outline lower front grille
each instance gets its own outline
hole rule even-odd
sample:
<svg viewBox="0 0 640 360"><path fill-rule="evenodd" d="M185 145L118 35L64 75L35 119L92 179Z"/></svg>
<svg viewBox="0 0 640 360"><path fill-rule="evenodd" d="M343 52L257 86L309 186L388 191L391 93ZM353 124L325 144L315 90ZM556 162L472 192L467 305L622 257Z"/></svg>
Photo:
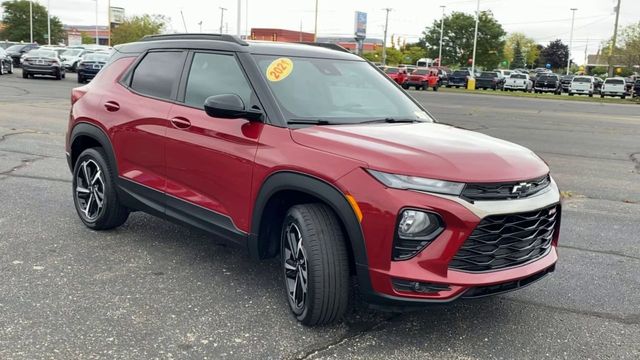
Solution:
<svg viewBox="0 0 640 360"><path fill-rule="evenodd" d="M504 215L494 215L484 218L478 225L460 248L449 264L449 268L459 270L474 272L490 271L520 265L544 256L549 252L556 227L556 223L559 216L559 207L555 205L550 207L530 212Z"/></svg>

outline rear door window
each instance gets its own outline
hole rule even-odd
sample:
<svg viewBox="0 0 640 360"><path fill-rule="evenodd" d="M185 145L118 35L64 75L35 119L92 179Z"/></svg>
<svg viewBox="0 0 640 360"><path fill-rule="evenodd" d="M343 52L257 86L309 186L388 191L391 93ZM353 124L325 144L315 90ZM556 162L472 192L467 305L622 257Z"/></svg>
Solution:
<svg viewBox="0 0 640 360"><path fill-rule="evenodd" d="M244 75L234 55L211 53L195 53L193 58L186 85L184 103L199 108L204 108L204 103L207 98L211 96L223 94L237 94L243 101L247 109L252 104L252 89Z"/></svg>
<svg viewBox="0 0 640 360"><path fill-rule="evenodd" d="M132 75L130 86L132 89L142 94L163 99L172 99L175 90L177 89L185 58L185 52L181 51L164 51L162 52L151 52L146 55L138 65Z"/></svg>

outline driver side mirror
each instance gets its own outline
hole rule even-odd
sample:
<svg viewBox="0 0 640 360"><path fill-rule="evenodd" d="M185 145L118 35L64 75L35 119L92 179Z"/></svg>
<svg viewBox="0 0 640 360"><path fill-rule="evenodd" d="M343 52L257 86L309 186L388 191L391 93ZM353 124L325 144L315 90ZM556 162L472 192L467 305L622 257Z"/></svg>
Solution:
<svg viewBox="0 0 640 360"><path fill-rule="evenodd" d="M221 94L208 97L205 101L204 108L208 116L221 118L232 119L243 118L252 121L260 121L262 118L262 111L254 109L246 109L245 105L240 96L233 94Z"/></svg>

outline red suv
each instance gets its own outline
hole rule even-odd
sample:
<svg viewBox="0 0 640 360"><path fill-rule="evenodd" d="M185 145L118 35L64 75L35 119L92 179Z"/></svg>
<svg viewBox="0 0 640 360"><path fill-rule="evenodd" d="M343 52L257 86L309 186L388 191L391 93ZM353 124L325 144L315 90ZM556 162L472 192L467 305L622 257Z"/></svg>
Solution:
<svg viewBox="0 0 640 360"><path fill-rule="evenodd" d="M370 304L397 309L495 294L523 287L551 272L556 262L561 209L559 192L545 162L528 149L490 136L437 123L421 105L369 62L339 49L301 44L246 42L229 35L159 35L116 47L107 65L90 84L73 90L66 146L68 162L73 174L73 198L80 220L92 230L112 229L124 223L131 211L141 211L199 228L243 246L254 259L281 258L282 276L290 308L298 320L308 325L336 322L344 315L355 277L361 297Z"/></svg>

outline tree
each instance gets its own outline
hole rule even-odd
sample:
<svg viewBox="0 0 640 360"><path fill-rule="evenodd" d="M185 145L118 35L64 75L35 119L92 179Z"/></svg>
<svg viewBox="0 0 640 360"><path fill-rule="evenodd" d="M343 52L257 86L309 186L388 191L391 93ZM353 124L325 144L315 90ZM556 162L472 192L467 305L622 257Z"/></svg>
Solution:
<svg viewBox="0 0 640 360"><path fill-rule="evenodd" d="M13 0L11 1L4 1L1 5L4 10L4 15L3 22L5 27L0 33L0 38L15 41L21 41L26 42L30 41L30 30L29 7L30 0ZM47 9L37 2L33 2L33 30L34 42L41 44L48 44ZM65 38L65 33L61 22L58 17L52 16L50 21L51 25L51 44L57 44L63 42Z"/></svg>
<svg viewBox="0 0 640 360"><path fill-rule="evenodd" d="M560 39L551 42L548 46L543 49L541 53L542 57L547 64L550 64L552 69L558 69L566 67L569 54L569 47L563 43Z"/></svg>
<svg viewBox="0 0 640 360"><path fill-rule="evenodd" d="M640 65L640 22L630 25L622 29L620 36L620 51L616 53L619 54L623 64L631 68Z"/></svg>
<svg viewBox="0 0 640 360"><path fill-rule="evenodd" d="M402 63L415 64L420 59L426 57L426 53L425 49L421 47L416 44L411 44L407 46L402 50Z"/></svg>
<svg viewBox="0 0 640 360"><path fill-rule="evenodd" d="M147 35L153 35L161 33L165 28L168 18L161 15L150 15L146 14L141 16L135 16L127 18L123 23L118 25L112 32L112 44L115 45L125 43L138 41Z"/></svg>
<svg viewBox="0 0 640 360"><path fill-rule="evenodd" d="M84 44L95 44L95 38L91 36L87 33L85 32L81 32L81 43Z"/></svg>
<svg viewBox="0 0 640 360"><path fill-rule="evenodd" d="M513 60L511 63L511 67L512 69L516 69L525 67L525 60L523 54L521 45L519 41L517 41L514 46L513 49Z"/></svg>
<svg viewBox="0 0 640 360"><path fill-rule="evenodd" d="M389 65L397 65L403 62L403 54L399 50L392 47L386 47L386 63ZM382 58L382 46L374 52L365 53L363 56L366 59L373 62L381 62Z"/></svg>
<svg viewBox="0 0 640 360"><path fill-rule="evenodd" d="M504 53L504 57L509 63L513 63L515 58L514 49L515 44L518 42L520 43L522 53L524 57L524 64L529 65L533 64L539 56L538 45L534 39L529 38L523 33L516 32L509 34L505 41Z"/></svg>
<svg viewBox="0 0 640 360"><path fill-rule="evenodd" d="M442 63L453 65L466 66L473 55L473 46L475 22L474 16L459 12L455 12L441 20L434 21L432 25L423 31L423 36L420 41L421 45L426 48L428 57L437 59L439 51L441 21L444 21L444 28L442 52L443 56ZM485 68L492 68L497 66L503 58L504 42L503 38L506 34L502 27L495 19L490 11L480 12L476 56L476 65Z"/></svg>

